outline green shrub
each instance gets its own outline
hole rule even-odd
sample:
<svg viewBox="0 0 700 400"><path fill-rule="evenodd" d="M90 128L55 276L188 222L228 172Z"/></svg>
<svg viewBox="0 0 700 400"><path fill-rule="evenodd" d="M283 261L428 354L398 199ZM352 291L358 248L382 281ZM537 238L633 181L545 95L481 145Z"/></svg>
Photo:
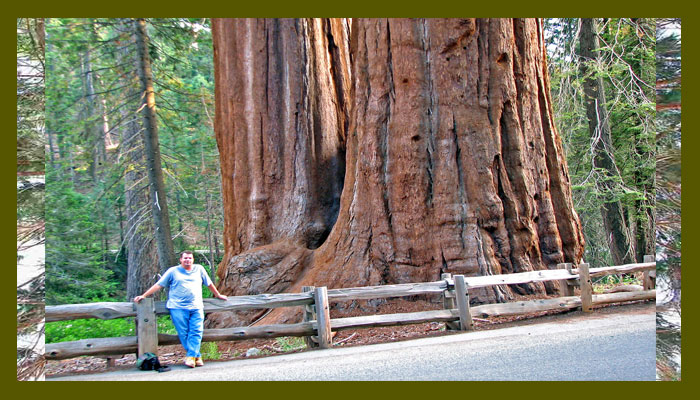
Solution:
<svg viewBox="0 0 700 400"><path fill-rule="evenodd" d="M303 339L303 338L297 337L280 337L275 339L278 345L283 351L287 352L296 350L301 349L307 347Z"/></svg>
<svg viewBox="0 0 700 400"><path fill-rule="evenodd" d="M56 343L61 342L95 338L120 337L136 336L136 327L133 317L109 320L93 319L82 319L67 321L59 321L46 323L45 330L45 337L46 343ZM157 327L159 333L172 334L176 334L176 331L168 315L158 317Z"/></svg>
<svg viewBox="0 0 700 400"><path fill-rule="evenodd" d="M176 335L177 332L171 320L169 315L158 316L157 328L158 332L166 334L172 334Z"/></svg>
<svg viewBox="0 0 700 400"><path fill-rule="evenodd" d="M607 275L593 280L593 287L594 291L598 292L602 292L604 291L620 285L642 285L641 279L633 274L624 274L620 275Z"/></svg>
<svg viewBox="0 0 700 400"><path fill-rule="evenodd" d="M221 354L219 351L217 343L213 342L206 342L202 344L201 349L201 353L203 358L209 360L217 360L221 358Z"/></svg>

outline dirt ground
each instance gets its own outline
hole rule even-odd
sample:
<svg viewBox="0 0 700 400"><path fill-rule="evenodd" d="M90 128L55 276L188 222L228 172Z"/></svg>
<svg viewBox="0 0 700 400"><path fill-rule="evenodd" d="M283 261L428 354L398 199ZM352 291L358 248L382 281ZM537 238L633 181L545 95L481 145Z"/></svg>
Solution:
<svg viewBox="0 0 700 400"><path fill-rule="evenodd" d="M421 324L339 331L333 339L334 347L356 346L454 334L445 328L445 323L431 322ZM595 307L593 314L584 314L579 310L542 312L506 317L474 318L475 330L497 329L517 325L559 321L565 323L572 319L593 317L597 314L603 314L619 312L652 312L656 305L652 302L635 302L622 305L617 304ZM254 339L215 343L219 354L218 361L226 361L238 359L264 357L293 352L312 351L303 346L285 352L285 340L281 338L274 339ZM45 367L45 376L58 376L135 368L135 354L126 354L122 356L113 356L114 366L108 366L106 358L89 356L57 361L47 361ZM335 318L374 314L402 313L441 309L442 303L434 300L410 300L398 299L378 304L342 304L331 310L331 317ZM181 345L159 346L159 359L162 365L170 365L182 363L185 355ZM252 348L260 349L260 355L246 357L246 352ZM211 359L207 360L204 349L211 345L203 342L203 355L206 362L216 362ZM288 342L299 344L304 342L294 338Z"/></svg>

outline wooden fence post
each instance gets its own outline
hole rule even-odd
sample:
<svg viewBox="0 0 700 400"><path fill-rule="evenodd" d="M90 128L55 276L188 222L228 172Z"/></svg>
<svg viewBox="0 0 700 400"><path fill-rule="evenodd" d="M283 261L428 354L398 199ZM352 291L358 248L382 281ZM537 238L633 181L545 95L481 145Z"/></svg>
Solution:
<svg viewBox="0 0 700 400"><path fill-rule="evenodd" d="M327 288L325 287L318 287L314 289L314 297L316 309L316 315L318 338L318 344L320 348L326 349L332 347L331 325L330 321L329 306L327 294Z"/></svg>
<svg viewBox="0 0 700 400"><path fill-rule="evenodd" d="M448 286L448 288L443 291L443 308L447 310L454 309L456 308L455 298L455 294L454 290L449 290L449 282L452 278L452 274L448 273L441 274L441 279L445 281ZM445 323L446 329L447 331L459 330L460 328L457 322L449 321Z"/></svg>
<svg viewBox="0 0 700 400"><path fill-rule="evenodd" d="M563 280L558 281L560 289L562 296L574 296L574 288L577 284L575 280L571 279ZM565 269L569 271L572 275L572 263L561 263L557 265L557 269Z"/></svg>
<svg viewBox="0 0 700 400"><path fill-rule="evenodd" d="M316 319L316 313L315 304L304 305L303 320L304 322L308 322ZM308 348L314 348L318 347L318 336L304 336L304 341ZM314 286L302 286L302 292L313 292L315 288Z"/></svg>
<svg viewBox="0 0 700 400"><path fill-rule="evenodd" d="M593 290L589 270L589 263L583 263L578 266L579 277L581 290L581 294L580 294L582 306L582 311L587 312L592 312L592 294Z"/></svg>
<svg viewBox="0 0 700 400"><path fill-rule="evenodd" d="M460 330L473 330L473 322L469 307L469 297L465 280L463 275L457 275L454 277L456 300L460 317Z"/></svg>
<svg viewBox="0 0 700 400"><path fill-rule="evenodd" d="M655 270L645 270L643 273L643 286L644 290L650 290L655 288L655 284L656 272ZM655 255L645 255L643 259L644 263L651 262L655 262Z"/></svg>
<svg viewBox="0 0 700 400"><path fill-rule="evenodd" d="M137 357L147 352L151 352L157 354L158 343L157 322L155 311L155 303L153 298L148 297L135 304L137 313L136 323L137 327L137 342L138 344Z"/></svg>

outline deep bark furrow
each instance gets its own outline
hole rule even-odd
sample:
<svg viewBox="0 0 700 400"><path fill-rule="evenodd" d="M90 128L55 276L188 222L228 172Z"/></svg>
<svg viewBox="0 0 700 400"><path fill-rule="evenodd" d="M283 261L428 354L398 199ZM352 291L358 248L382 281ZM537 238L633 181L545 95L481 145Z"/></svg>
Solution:
<svg viewBox="0 0 700 400"><path fill-rule="evenodd" d="M583 254L583 247L584 241L580 223L573 209L570 189L570 184L563 150L560 139L555 130L554 123L551 118L553 112L549 95L545 90L549 85L546 68L540 67L538 71L538 97L542 122L543 137L545 144L547 173L549 180L548 185L552 206L552 210L561 242L562 262L572 262L570 260L580 260Z"/></svg>
<svg viewBox="0 0 700 400"><path fill-rule="evenodd" d="M432 60L432 52L430 39L429 24L424 20L422 21L423 29L423 35L422 42L425 54L425 65L426 71L425 76L427 80L427 92L426 94L429 99L427 128L428 128L426 139L426 155L427 161L426 166L426 170L428 182L427 194L425 202L428 208L432 208L433 198L433 161L432 157L434 146L434 140L435 134L439 129L440 107L434 97L439 95L433 86L433 83L435 78L433 68L431 68Z"/></svg>
<svg viewBox="0 0 700 400"><path fill-rule="evenodd" d="M270 52L266 50L265 55L266 59L264 64L268 67L265 68L265 73L263 81L263 86L265 89L265 96L263 104L265 109L269 112L270 111L269 96L269 90L271 87L269 77L271 67L270 58L269 60ZM269 37L269 32L266 28L265 33L265 47L266 49L271 47Z"/></svg>
<svg viewBox="0 0 700 400"><path fill-rule="evenodd" d="M393 72L391 62L391 46L389 30L389 21L387 20L385 25L387 34L385 40L379 35L375 38L377 52L380 56L374 62L386 64L386 70L382 72L385 77L386 87L383 81L379 86L381 95L376 101L378 105L384 103L384 112L380 119L380 128L377 133L376 140L380 145L380 150L381 169L379 173L381 177L381 185L379 189L382 194L383 208L373 220L386 219L385 234L389 238L382 252L380 263L386 264L394 261L396 246L394 241L393 220L394 208L392 204L392 189L389 184L389 164L390 158L389 153L391 136L389 127L393 118L393 95ZM383 267L381 284L387 283Z"/></svg>
<svg viewBox="0 0 700 400"><path fill-rule="evenodd" d="M346 103L349 98L348 75L347 73L350 69L348 56L349 46L347 39L347 35L343 36L343 22L333 22L329 20L325 20L327 34L326 32L329 47L331 75L333 79L333 86L335 90L335 99L337 103L338 126L342 128L338 130L338 134L343 135L338 138L339 142L343 144L343 150L345 147L345 136L347 133L349 121L349 108ZM344 156L339 158L344 160ZM346 25L345 29L348 29Z"/></svg>
<svg viewBox="0 0 700 400"><path fill-rule="evenodd" d="M465 241L466 235L466 223L467 217L464 205L468 204L468 200L466 196L463 167L462 168L461 155L462 152L460 148L457 132L457 126L455 121L454 124L454 129L455 161L456 169L458 177L459 215L460 234L459 237L462 251L466 250L466 245Z"/></svg>

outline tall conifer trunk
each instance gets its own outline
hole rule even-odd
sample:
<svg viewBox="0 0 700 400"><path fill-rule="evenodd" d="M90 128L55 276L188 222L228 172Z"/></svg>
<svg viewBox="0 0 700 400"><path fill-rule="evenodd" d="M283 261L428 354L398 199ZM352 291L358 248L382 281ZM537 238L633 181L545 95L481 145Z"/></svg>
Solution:
<svg viewBox="0 0 700 400"><path fill-rule="evenodd" d="M167 203L166 193L161 163L155 107L155 97L152 78L152 74L148 49L148 35L146 31L146 21L142 19L135 19L134 26L138 56L138 72L142 94L143 134L147 173L148 173L152 217L154 226L154 233L158 255L160 270L163 271L177 263L177 258L174 252Z"/></svg>
<svg viewBox="0 0 700 400"><path fill-rule="evenodd" d="M634 262L635 255L623 206L619 199L616 199L613 189L616 181L620 180L620 173L615 162L608 114L605 102L605 90L602 77L595 75L595 71L591 71L591 61L597 60L599 47L594 19L584 18L581 21L580 48L580 55L585 62L581 63L583 75L587 77L584 82L584 90L589 128L595 153L594 162L594 168L599 168L605 171L603 179L599 180L600 188L603 194L605 202L601 211L606 231L609 236L608 241L614 265L620 265Z"/></svg>
<svg viewBox="0 0 700 400"><path fill-rule="evenodd" d="M156 282L159 267L155 242L153 224L150 220L150 211L151 203L143 141L143 137L140 133L141 120L134 115L129 115L129 112L136 112L138 107L129 111L120 107L121 121L129 121L120 127L119 161L129 166L124 175L124 197L125 221L121 241L125 243L125 249L127 256L127 275L126 288L128 301L143 293ZM126 76L131 76L135 82L136 78L131 71L136 62L136 54L129 52L126 46L118 54L118 64L126 66L122 72ZM118 29L129 33L130 40L135 40L134 30L129 20L121 20ZM132 87L129 92L129 98L133 97L137 88Z"/></svg>
<svg viewBox="0 0 700 400"><path fill-rule="evenodd" d="M150 195L147 185L147 174L145 170L145 160L142 142L142 137L139 133L139 124L135 121L131 121L123 128L120 146L120 159L130 166L124 177L125 191L124 195L126 219L125 230L127 258L127 299L130 300L143 293L157 281L157 275L159 271L159 265L157 261L157 253L154 239L153 225L150 220Z"/></svg>

